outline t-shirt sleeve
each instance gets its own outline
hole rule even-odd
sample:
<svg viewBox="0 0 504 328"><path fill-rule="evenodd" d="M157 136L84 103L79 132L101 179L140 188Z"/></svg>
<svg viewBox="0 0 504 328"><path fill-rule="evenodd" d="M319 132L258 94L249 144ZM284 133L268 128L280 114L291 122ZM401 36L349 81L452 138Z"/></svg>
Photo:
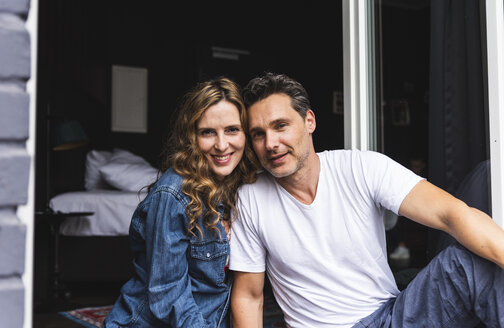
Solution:
<svg viewBox="0 0 504 328"><path fill-rule="evenodd" d="M416 185L419 182L424 179L402 165L383 154L371 151L362 152L363 160L364 174L373 194L375 201L383 207L390 210L397 215L403 200Z"/></svg>
<svg viewBox="0 0 504 328"><path fill-rule="evenodd" d="M239 216L232 222L230 248L230 269L235 271L248 272L264 272L266 267L265 263L266 259L266 252L257 230L257 226L258 220L251 213L250 203L242 193L239 195L236 207Z"/></svg>

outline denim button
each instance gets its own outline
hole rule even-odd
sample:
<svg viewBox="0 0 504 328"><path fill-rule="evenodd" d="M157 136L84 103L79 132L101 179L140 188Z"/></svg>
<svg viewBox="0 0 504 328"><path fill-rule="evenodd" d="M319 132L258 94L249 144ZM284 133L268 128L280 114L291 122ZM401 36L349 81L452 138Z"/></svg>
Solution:
<svg viewBox="0 0 504 328"><path fill-rule="evenodd" d="M207 253L206 256L208 259L210 257L210 253Z"/></svg>

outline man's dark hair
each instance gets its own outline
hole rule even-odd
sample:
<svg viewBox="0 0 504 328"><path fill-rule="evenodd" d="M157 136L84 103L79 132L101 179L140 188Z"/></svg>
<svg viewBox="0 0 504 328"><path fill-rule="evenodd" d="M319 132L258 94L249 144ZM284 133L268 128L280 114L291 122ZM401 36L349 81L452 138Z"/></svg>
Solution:
<svg viewBox="0 0 504 328"><path fill-rule="evenodd" d="M273 94L284 94L290 97L292 106L301 116L304 120L307 110L311 109L308 95L305 89L300 83L284 74L277 74L270 72L266 72L264 75L254 78L248 82L242 92L245 105L248 108L257 102L264 99Z"/></svg>

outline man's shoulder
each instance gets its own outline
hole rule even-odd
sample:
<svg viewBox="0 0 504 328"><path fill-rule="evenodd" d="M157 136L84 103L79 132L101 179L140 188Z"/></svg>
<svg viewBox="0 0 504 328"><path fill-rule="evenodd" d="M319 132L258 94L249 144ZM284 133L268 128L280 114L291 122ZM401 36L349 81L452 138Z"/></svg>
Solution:
<svg viewBox="0 0 504 328"><path fill-rule="evenodd" d="M390 159L385 155L376 151L366 150L351 149L347 150L330 150L319 153L319 157L322 165L322 169L331 172L341 177L347 177L347 178L358 175L358 176L365 175L371 171L379 172L390 165Z"/></svg>
<svg viewBox="0 0 504 328"><path fill-rule="evenodd" d="M273 188L275 184L274 179L267 171L263 170L257 174L257 180L253 183L241 185L238 191L239 194L251 192L255 192L264 190L266 188Z"/></svg>
<svg viewBox="0 0 504 328"><path fill-rule="evenodd" d="M334 161L332 160L338 161L353 160L357 159L362 160L372 160L378 157L384 157L385 155L375 151L370 150L348 149L337 149L335 150L327 150L317 153L321 159L325 159L329 161Z"/></svg>

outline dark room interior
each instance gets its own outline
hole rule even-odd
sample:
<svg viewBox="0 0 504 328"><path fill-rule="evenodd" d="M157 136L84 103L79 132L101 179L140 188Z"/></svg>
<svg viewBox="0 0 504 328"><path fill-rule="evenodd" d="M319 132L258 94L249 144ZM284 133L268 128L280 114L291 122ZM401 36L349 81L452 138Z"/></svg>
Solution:
<svg viewBox="0 0 504 328"><path fill-rule="evenodd" d="M171 117L180 96L197 82L224 74L243 86L253 76L264 71L282 72L302 81L310 95L317 117L316 150L343 148L343 116L332 111L333 91L343 91L341 7L326 3L315 4L305 1L256 2L238 5L232 2L194 2L72 1L43 1L39 2L39 36L37 102L36 187L36 215L34 294L34 326L44 327L36 319L42 315L76 307L110 302L117 297L119 288L131 273L127 236L113 237L74 237L58 236L58 287L54 286L54 218L47 214L48 199L65 192L83 190L86 155L90 150L110 150L117 148L127 150L147 160L153 167L157 167L160 151L169 131ZM148 69L147 133L114 132L111 128L111 111L112 69L114 65ZM66 121L78 121L89 140L84 146L62 151L54 150L56 127ZM220 56L222 49L232 57Z"/></svg>
<svg viewBox="0 0 504 328"><path fill-rule="evenodd" d="M109 304L117 297L119 289L131 273L127 236L71 238L59 235L58 254L55 255L54 217L47 211L50 198L66 192L84 190L86 154L92 150L124 149L143 158L155 168L159 165L161 147L169 132L171 119L180 96L197 82L221 75L228 76L243 86L249 79L265 71L284 73L300 81L307 90L318 122L314 137L316 151L344 148L342 108L335 108L334 95L343 92L342 2L277 1L231 2L101 1L58 1L39 0L39 35L37 92L36 199L35 265L34 274L34 327L71 327L69 321L57 326L54 316L42 322L42 316L71 308ZM409 6L397 5L396 0L382 6L381 73L381 151L407 167L409 158L417 156L428 161L429 19L429 1L411 1ZM113 65L147 69L147 133L113 132L111 119ZM67 121L78 121L89 139L83 146L61 151L54 149L56 127ZM422 267L426 259L427 231L413 224L405 227L417 260L412 264ZM408 102L409 116L406 121L395 119L393 111ZM59 258L58 280L64 288L55 288L54 256Z"/></svg>

